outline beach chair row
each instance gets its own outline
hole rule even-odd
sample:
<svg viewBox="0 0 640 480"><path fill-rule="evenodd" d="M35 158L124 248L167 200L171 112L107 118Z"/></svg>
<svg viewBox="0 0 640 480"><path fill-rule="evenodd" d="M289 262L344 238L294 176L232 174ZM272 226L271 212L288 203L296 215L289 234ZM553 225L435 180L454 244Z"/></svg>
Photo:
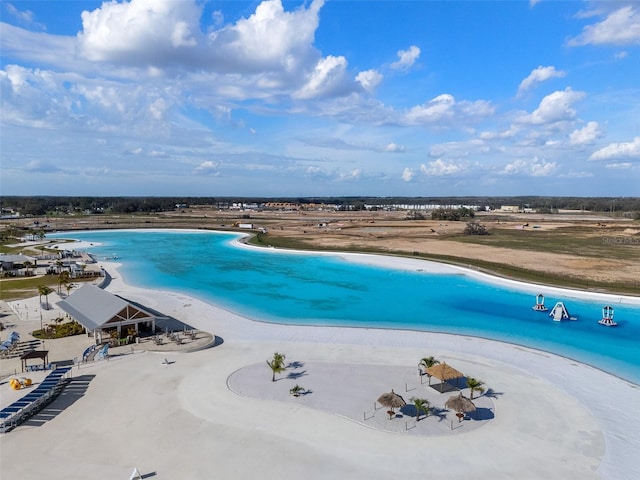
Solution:
<svg viewBox="0 0 640 480"><path fill-rule="evenodd" d="M66 383L67 375L70 371L72 367L61 367L52 372L38 385L34 389L18 400L14 402L0 411L0 433L4 433L8 432L42 409L58 395Z"/></svg>
<svg viewBox="0 0 640 480"><path fill-rule="evenodd" d="M29 365L25 366L25 371L28 372L32 372L46 370L51 370L54 366L50 363L42 365L40 364Z"/></svg>
<svg viewBox="0 0 640 480"><path fill-rule="evenodd" d="M9 335L5 341L0 344L0 355L3 357L9 356L19 343L20 341L20 336L18 332L13 331Z"/></svg>

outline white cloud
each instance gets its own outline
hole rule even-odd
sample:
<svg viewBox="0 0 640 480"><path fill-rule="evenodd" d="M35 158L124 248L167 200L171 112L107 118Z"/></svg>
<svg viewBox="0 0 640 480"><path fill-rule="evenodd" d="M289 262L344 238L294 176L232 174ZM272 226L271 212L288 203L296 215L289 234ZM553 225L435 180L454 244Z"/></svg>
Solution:
<svg viewBox="0 0 640 480"><path fill-rule="evenodd" d="M597 121L590 121L583 128L574 130L569 136L569 140L571 145L581 145L593 143L593 141L600 137L602 134Z"/></svg>
<svg viewBox="0 0 640 480"><path fill-rule="evenodd" d="M342 181L357 180L361 178L363 171L357 168L345 173L340 173L337 180Z"/></svg>
<svg viewBox="0 0 640 480"><path fill-rule="evenodd" d="M390 143L385 146L384 151L387 152L394 152L392 153L404 152L405 148L404 146L396 144L397 143Z"/></svg>
<svg viewBox="0 0 640 480"><path fill-rule="evenodd" d="M518 95L520 95L527 90L534 87L538 84L551 78L562 78L567 74L562 71L557 71L554 66L539 66L531 72L529 76L524 79L520 84L518 91Z"/></svg>
<svg viewBox="0 0 640 480"><path fill-rule="evenodd" d="M55 35L39 32L35 32L21 28L2 22L0 29L0 45L2 45L2 57L17 57L23 60L40 66L47 65L53 65L73 71L81 70L84 66L75 60L75 37Z"/></svg>
<svg viewBox="0 0 640 480"><path fill-rule="evenodd" d="M480 118L491 115L495 110L489 102L481 100L473 102L465 101L457 102L453 96L449 94L442 94L421 105L413 107L405 114L404 119L408 124L436 123L456 119L456 120Z"/></svg>
<svg viewBox="0 0 640 480"><path fill-rule="evenodd" d="M405 71L411 68L419 57L421 52L420 48L414 45L411 45L408 50L399 50L397 53L399 60L396 62L392 63L390 67L395 70L403 70Z"/></svg>
<svg viewBox="0 0 640 480"><path fill-rule="evenodd" d="M60 86L63 80L51 72L38 69L33 70L16 65L7 65L5 70L0 70L0 84L2 100L2 115L4 123L19 125L27 125L34 128L55 128L67 123L73 107L69 94Z"/></svg>
<svg viewBox="0 0 640 480"><path fill-rule="evenodd" d="M159 98L150 105L149 109L151 117L155 120L161 120L163 119L168 108L168 102L163 98Z"/></svg>
<svg viewBox="0 0 640 480"><path fill-rule="evenodd" d="M568 45L573 46L596 45L605 45L609 44L620 45L628 45L640 43L640 14L633 5L627 5L615 11L607 16L602 22L591 25L585 27L580 35L569 40Z"/></svg>
<svg viewBox="0 0 640 480"><path fill-rule="evenodd" d="M621 162L619 163L611 163L606 165L605 168L616 170L628 170L633 168L633 163L629 162Z"/></svg>
<svg viewBox="0 0 640 480"><path fill-rule="evenodd" d="M503 174L512 175L519 174L524 171L527 167L527 163L522 160L515 160L515 161L506 165L505 166L502 172Z"/></svg>
<svg viewBox="0 0 640 480"><path fill-rule="evenodd" d="M220 10L216 10L212 12L211 17L212 22L214 27L218 27L224 24L224 13Z"/></svg>
<svg viewBox="0 0 640 480"><path fill-rule="evenodd" d="M307 166L305 173L310 176L324 176L326 175L324 171L319 167L315 166L309 166L308 168Z"/></svg>
<svg viewBox="0 0 640 480"><path fill-rule="evenodd" d="M284 10L281 0L263 0L249 18L241 18L236 23L214 29L223 18L220 12L214 12L209 32L205 34L199 29L203 3L192 0L132 0L124 3L104 2L100 8L82 13L83 30L77 35L78 51L83 57L94 62L104 62L128 66L161 68L173 66L195 67L224 74L232 73L286 75L296 78L316 65L320 55L313 46L314 36L319 24L319 12L325 0L313 0L310 5L291 11Z"/></svg>
<svg viewBox="0 0 640 480"><path fill-rule="evenodd" d="M291 12L285 12L281 0L265 0L256 8L255 13L248 18L239 20L235 25L210 34L210 46L214 51L218 51L224 56L221 60L232 63L239 62L245 67L272 68L295 69L301 59L310 54L309 49L319 24L319 12L325 0L313 0L307 9L303 7Z"/></svg>
<svg viewBox="0 0 640 480"><path fill-rule="evenodd" d="M446 162L441 159L436 160L428 163L427 165L423 164L421 165L420 169L423 174L430 176L444 176L451 175L462 172L462 167L452 162Z"/></svg>
<svg viewBox="0 0 640 480"><path fill-rule="evenodd" d="M431 122L440 120L445 117L450 118L454 115L453 109L455 105L455 98L449 94L442 94L422 105L413 107L407 115L407 119L414 122L419 123L422 121Z"/></svg>
<svg viewBox="0 0 640 480"><path fill-rule="evenodd" d="M412 181L415 175L415 173L412 169L408 168L405 168L402 174L402 179L403 181L408 182Z"/></svg>
<svg viewBox="0 0 640 480"><path fill-rule="evenodd" d="M79 52L88 60L100 62L160 64L179 60L179 52L184 53L184 47L195 47L200 36L198 27L201 9L194 1L146 0L132 0L124 3L111 2L103 3L101 7L90 12L85 11L81 14L83 29L78 35Z"/></svg>
<svg viewBox="0 0 640 480"><path fill-rule="evenodd" d="M509 129L498 132L484 131L479 134L479 139L484 140L506 139L514 137L519 131L519 128L516 126L511 126Z"/></svg>
<svg viewBox="0 0 640 480"><path fill-rule="evenodd" d="M177 21L171 35L171 45L174 47L182 47L186 46L191 47L197 44L196 40L192 34L191 28L187 22L181 21Z"/></svg>
<svg viewBox="0 0 640 480"><path fill-rule="evenodd" d="M195 169L196 173L205 174L215 174L219 173L218 171L219 163L208 160L203 162Z"/></svg>
<svg viewBox="0 0 640 480"><path fill-rule="evenodd" d="M592 161L599 160L620 159L627 158L640 160L640 137L635 137L632 142L613 143L594 152L588 159Z"/></svg>
<svg viewBox="0 0 640 480"><path fill-rule="evenodd" d="M307 99L316 98L321 96L334 94L341 90L346 90L347 84L345 73L347 65L346 59L342 57L329 56L320 60L316 65L313 71L310 73L304 86L292 94L292 97L298 99Z"/></svg>
<svg viewBox="0 0 640 480"><path fill-rule="evenodd" d="M522 123L541 124L550 124L563 121L572 120L576 117L576 112L573 108L573 104L585 97L584 92L574 91L568 87L563 91L557 91L544 97L535 111L521 119Z"/></svg>
<svg viewBox="0 0 640 480"><path fill-rule="evenodd" d="M29 172L52 173L56 173L61 171L60 168L50 163L39 160L33 160L24 165L24 170Z"/></svg>
<svg viewBox="0 0 640 480"><path fill-rule="evenodd" d="M536 156L529 162L522 160L516 160L506 165L500 174L507 175L513 175L537 177L544 177L552 175L556 172L558 166L556 162L548 162L539 160Z"/></svg>
<svg viewBox="0 0 640 480"><path fill-rule="evenodd" d="M16 19L19 23L41 31L46 31L47 28L46 25L36 21L36 17L33 11L29 10L20 10L10 3L3 2L3 5L7 12Z"/></svg>
<svg viewBox="0 0 640 480"><path fill-rule="evenodd" d="M356 81L360 83L365 90L370 92L374 90L382 81L383 77L379 72L374 69L363 71L364 72L359 72L356 77Z"/></svg>
<svg viewBox="0 0 640 480"><path fill-rule="evenodd" d="M487 142L482 139L471 138L467 140L455 141L433 144L430 146L428 156L435 158L440 158L444 157L460 159L469 157L480 152L485 152L487 148Z"/></svg>
<svg viewBox="0 0 640 480"><path fill-rule="evenodd" d="M28 23L32 23L34 19L34 14L31 10L26 10L22 11L17 9L13 4L9 3L5 3L4 6L9 14L13 16L17 19L23 22Z"/></svg>
<svg viewBox="0 0 640 480"><path fill-rule="evenodd" d="M552 175L556 172L557 168L557 162L534 162L531 166L531 176L538 177L544 177Z"/></svg>

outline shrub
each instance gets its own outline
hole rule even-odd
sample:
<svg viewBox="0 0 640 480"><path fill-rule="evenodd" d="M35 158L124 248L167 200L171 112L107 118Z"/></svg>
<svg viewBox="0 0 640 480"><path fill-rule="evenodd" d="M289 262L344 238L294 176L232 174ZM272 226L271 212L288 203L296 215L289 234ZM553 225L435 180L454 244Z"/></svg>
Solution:
<svg viewBox="0 0 640 480"><path fill-rule="evenodd" d="M474 222L469 222L465 228L464 233L467 235L489 235L489 233L485 226L481 224Z"/></svg>

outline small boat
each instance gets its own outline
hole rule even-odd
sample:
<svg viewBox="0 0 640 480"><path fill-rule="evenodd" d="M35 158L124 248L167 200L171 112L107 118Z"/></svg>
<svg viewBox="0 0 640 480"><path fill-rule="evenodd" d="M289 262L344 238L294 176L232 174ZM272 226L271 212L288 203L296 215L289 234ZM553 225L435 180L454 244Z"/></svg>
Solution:
<svg viewBox="0 0 640 480"><path fill-rule="evenodd" d="M610 306L607 305L602 308L602 318L598 323L605 326L616 326L619 324L613 320L614 314L614 309Z"/></svg>
<svg viewBox="0 0 640 480"><path fill-rule="evenodd" d="M553 318L554 321L571 320L577 320L577 317L571 316L563 302L557 302L548 315Z"/></svg>
<svg viewBox="0 0 640 480"><path fill-rule="evenodd" d="M544 304L544 298L543 294L539 293L541 294L536 295L536 304L531 308L535 311L541 312L545 312L549 310L548 309Z"/></svg>

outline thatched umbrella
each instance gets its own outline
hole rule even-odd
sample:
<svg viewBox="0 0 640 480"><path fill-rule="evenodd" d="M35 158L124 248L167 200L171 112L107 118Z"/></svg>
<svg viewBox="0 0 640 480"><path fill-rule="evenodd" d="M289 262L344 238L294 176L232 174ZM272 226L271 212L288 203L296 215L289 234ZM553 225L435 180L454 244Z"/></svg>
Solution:
<svg viewBox="0 0 640 480"><path fill-rule="evenodd" d="M469 398L465 397L460 393L459 395L455 395L450 397L445 403L445 407L452 410L456 411L456 414L460 422L464 416L464 413L471 412L477 410L474 404Z"/></svg>
<svg viewBox="0 0 640 480"><path fill-rule="evenodd" d="M447 380L460 378L464 376L461 372L443 362L443 363L435 365L431 367L426 370L427 374L437 378L442 381L440 391L442 392L444 384Z"/></svg>
<svg viewBox="0 0 640 480"><path fill-rule="evenodd" d="M377 402L381 404L382 406L391 409L387 412L391 420L394 413L394 408L400 408L406 405L405 400L399 395L395 393L392 388L391 392L384 393L378 398Z"/></svg>

